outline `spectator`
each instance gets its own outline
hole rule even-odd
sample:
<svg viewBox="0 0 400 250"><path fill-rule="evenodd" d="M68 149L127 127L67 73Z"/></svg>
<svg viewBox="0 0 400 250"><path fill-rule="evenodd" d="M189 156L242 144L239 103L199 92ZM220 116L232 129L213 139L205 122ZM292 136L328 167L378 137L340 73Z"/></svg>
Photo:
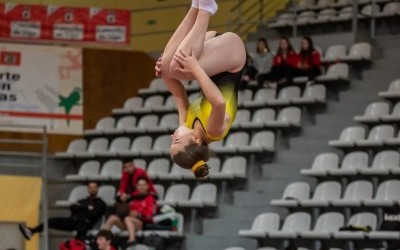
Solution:
<svg viewBox="0 0 400 250"><path fill-rule="evenodd" d="M137 180L136 190L131 197L133 199L130 203L130 214L122 218L116 215L112 215L109 217L104 225L104 229L110 230L114 225L124 230L128 230L129 238L126 245L131 246L136 244L135 239L135 235L136 231L141 230L145 223L152 223L152 219L154 215L156 208L156 201L153 195L150 194L149 183L147 179L143 177L139 177Z"/></svg>
<svg viewBox="0 0 400 250"><path fill-rule="evenodd" d="M97 196L98 194L99 185L95 182L89 182L87 185L89 195L87 198L79 200L78 202L70 206L71 213L71 217L66 217L50 218L48 221L48 228L55 229L67 231L72 231L76 230L77 234L76 239L82 241L85 239L87 231L91 229L106 211L106 204L101 198ZM24 225L20 224L19 229L24 237L28 240L32 237L33 234L38 233L43 231L43 223L35 227L31 228Z"/></svg>
<svg viewBox="0 0 400 250"><path fill-rule="evenodd" d="M310 81L313 81L315 77L321 74L321 69L320 54L314 47L313 42L311 38L306 36L307 37L303 37L301 46L301 50L299 54L299 61L294 74L296 76L307 76Z"/></svg>
<svg viewBox="0 0 400 250"><path fill-rule="evenodd" d="M279 43L279 47L278 51L276 55L273 59L273 63L270 74L265 74L261 77L258 78L259 87L262 87L265 81L270 81L270 87L274 87L277 83L286 83L291 82L293 76L294 70L298 64L298 54L294 50L288 38L282 38Z"/></svg>
<svg viewBox="0 0 400 250"><path fill-rule="evenodd" d="M124 171L123 171L119 187L119 190L117 194L117 201L122 202L129 202L131 199L136 190L135 189L137 182L139 178L144 178L147 182L149 187L149 191L151 195L155 196L157 199L157 191L156 191L152 182L148 176L145 170L139 168L135 166L136 165L132 162L126 162L124 165Z"/></svg>
<svg viewBox="0 0 400 250"><path fill-rule="evenodd" d="M99 231L96 237L96 241L98 249L101 250L115 250L115 248L111 245L111 241L113 237L113 234L108 230L104 230L104 229Z"/></svg>

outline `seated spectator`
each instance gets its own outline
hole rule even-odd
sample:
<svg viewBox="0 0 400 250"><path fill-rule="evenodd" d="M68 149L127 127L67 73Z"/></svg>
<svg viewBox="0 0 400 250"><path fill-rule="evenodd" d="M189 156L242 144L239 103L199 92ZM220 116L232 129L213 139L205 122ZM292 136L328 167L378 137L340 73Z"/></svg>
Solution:
<svg viewBox="0 0 400 250"><path fill-rule="evenodd" d="M265 81L269 81L269 86L274 87L278 83L287 83L291 82L293 76L294 70L298 64L298 55L293 48L288 38L282 38L279 43L279 48L277 54L274 56L271 70L269 74L264 74L258 77L258 83L259 87L262 87Z"/></svg>
<svg viewBox="0 0 400 250"><path fill-rule="evenodd" d="M266 74L270 72L272 65L273 55L270 50L266 39L264 38L259 38L257 44L257 50L256 48L257 53L253 56L248 56L246 69L244 73L244 81L255 80L260 75Z"/></svg>
<svg viewBox="0 0 400 250"><path fill-rule="evenodd" d="M154 187L153 183L148 176L145 170L142 169L135 166L136 165L132 162L126 162L124 165L124 169L122 175L119 187L119 190L117 194L117 201L122 202L129 202L136 190L135 189L135 188L137 184L137 180L140 178L144 178L147 182L149 187L149 191L151 195L155 196L157 199L157 192Z"/></svg>
<svg viewBox="0 0 400 250"><path fill-rule="evenodd" d="M314 47L312 39L309 37L303 37L301 46L301 50L299 54L299 61L297 66L295 70L294 76L307 76L309 80L309 81L313 81L315 77L321 74L321 69L320 54Z"/></svg>
<svg viewBox="0 0 400 250"><path fill-rule="evenodd" d="M115 250L115 248L111 245L111 241L113 237L113 234L108 230L104 230L104 229L99 231L96 237L96 241L98 249L101 250Z"/></svg>
<svg viewBox="0 0 400 250"><path fill-rule="evenodd" d="M97 196L98 194L99 185L95 182L89 182L87 186L89 195L87 198L79 200L78 202L70 206L71 213L71 217L65 217L49 218L48 223L48 227L52 229L56 229L66 231L72 231L76 230L77 234L76 239L81 241L85 241L86 234L96 223L102 216L106 210L106 204L101 198ZM35 227L28 227L24 225L20 224L19 229L24 237L28 240L31 239L32 235L43 231L43 223Z"/></svg>
<svg viewBox="0 0 400 250"><path fill-rule="evenodd" d="M156 209L156 200L153 195L150 194L149 183L147 179L143 177L139 177L137 180L136 191L131 195L130 210L129 215L122 218L116 215L111 215L107 220L103 228L109 230L115 225L120 228L128 231L129 237L126 246L131 246L136 244L135 239L136 241L135 233L143 228L144 223L152 223L152 219L155 213Z"/></svg>

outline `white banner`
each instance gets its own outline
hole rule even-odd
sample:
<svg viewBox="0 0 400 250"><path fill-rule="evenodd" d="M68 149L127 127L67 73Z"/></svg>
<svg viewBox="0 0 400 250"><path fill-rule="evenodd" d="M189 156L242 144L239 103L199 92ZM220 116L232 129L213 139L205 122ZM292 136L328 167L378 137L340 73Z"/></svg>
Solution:
<svg viewBox="0 0 400 250"><path fill-rule="evenodd" d="M5 124L46 125L49 133L58 134L82 134L83 128L83 104L82 81L82 52L80 48L69 48L49 46L37 46L10 44L0 44L0 123ZM33 130L30 132L39 132ZM10 130L7 126L6 130Z"/></svg>

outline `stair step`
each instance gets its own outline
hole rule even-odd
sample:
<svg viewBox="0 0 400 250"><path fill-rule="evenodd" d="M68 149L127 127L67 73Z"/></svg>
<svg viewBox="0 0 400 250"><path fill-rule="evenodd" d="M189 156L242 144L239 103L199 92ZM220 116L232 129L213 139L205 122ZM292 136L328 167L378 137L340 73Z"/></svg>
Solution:
<svg viewBox="0 0 400 250"><path fill-rule="evenodd" d="M261 205L265 205L266 209L270 206L270 202L272 199L276 199L280 197L281 197L282 191L283 190L277 190L274 194L267 192L269 193L263 192L256 192L238 191L234 193L234 205L245 205L243 206L253 205L257 206Z"/></svg>
<svg viewBox="0 0 400 250"><path fill-rule="evenodd" d="M203 220L203 235L208 236L233 236L238 235L238 231L242 229L250 229L254 218L253 219L250 215L245 217L240 218L218 219L207 219Z"/></svg>
<svg viewBox="0 0 400 250"><path fill-rule="evenodd" d="M246 249L257 249L257 241L252 239L248 239L239 237L237 235L227 236L195 235L189 234L186 237L186 250L205 250L203 249L211 250L222 250L226 248L234 246L238 246L242 247Z"/></svg>
<svg viewBox="0 0 400 250"><path fill-rule="evenodd" d="M253 219L258 215L262 213L268 212L272 212L280 214L281 217L285 217L286 213L285 209L283 209L275 207L267 208L266 206L262 205L256 205L242 206L234 205L236 206L230 205L223 205L219 207L219 218L231 218L229 219L236 218L251 218Z"/></svg>

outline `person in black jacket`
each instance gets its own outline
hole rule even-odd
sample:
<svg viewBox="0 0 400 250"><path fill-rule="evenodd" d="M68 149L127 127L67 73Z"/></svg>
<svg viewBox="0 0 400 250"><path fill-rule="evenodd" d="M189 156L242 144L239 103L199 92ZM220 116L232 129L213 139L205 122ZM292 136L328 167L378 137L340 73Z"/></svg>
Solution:
<svg viewBox="0 0 400 250"><path fill-rule="evenodd" d="M71 213L71 217L65 217L49 218L48 223L48 227L52 229L56 229L66 231L72 231L76 230L77 234L76 239L80 240L84 240L86 236L87 231L91 229L106 211L106 204L101 198L97 196L98 194L99 185L95 182L89 182L87 185L89 197L79 200L78 202L70 206ZM28 240L30 240L33 234L43 232L43 223L35 227L28 227L20 223L19 229L24 237Z"/></svg>

